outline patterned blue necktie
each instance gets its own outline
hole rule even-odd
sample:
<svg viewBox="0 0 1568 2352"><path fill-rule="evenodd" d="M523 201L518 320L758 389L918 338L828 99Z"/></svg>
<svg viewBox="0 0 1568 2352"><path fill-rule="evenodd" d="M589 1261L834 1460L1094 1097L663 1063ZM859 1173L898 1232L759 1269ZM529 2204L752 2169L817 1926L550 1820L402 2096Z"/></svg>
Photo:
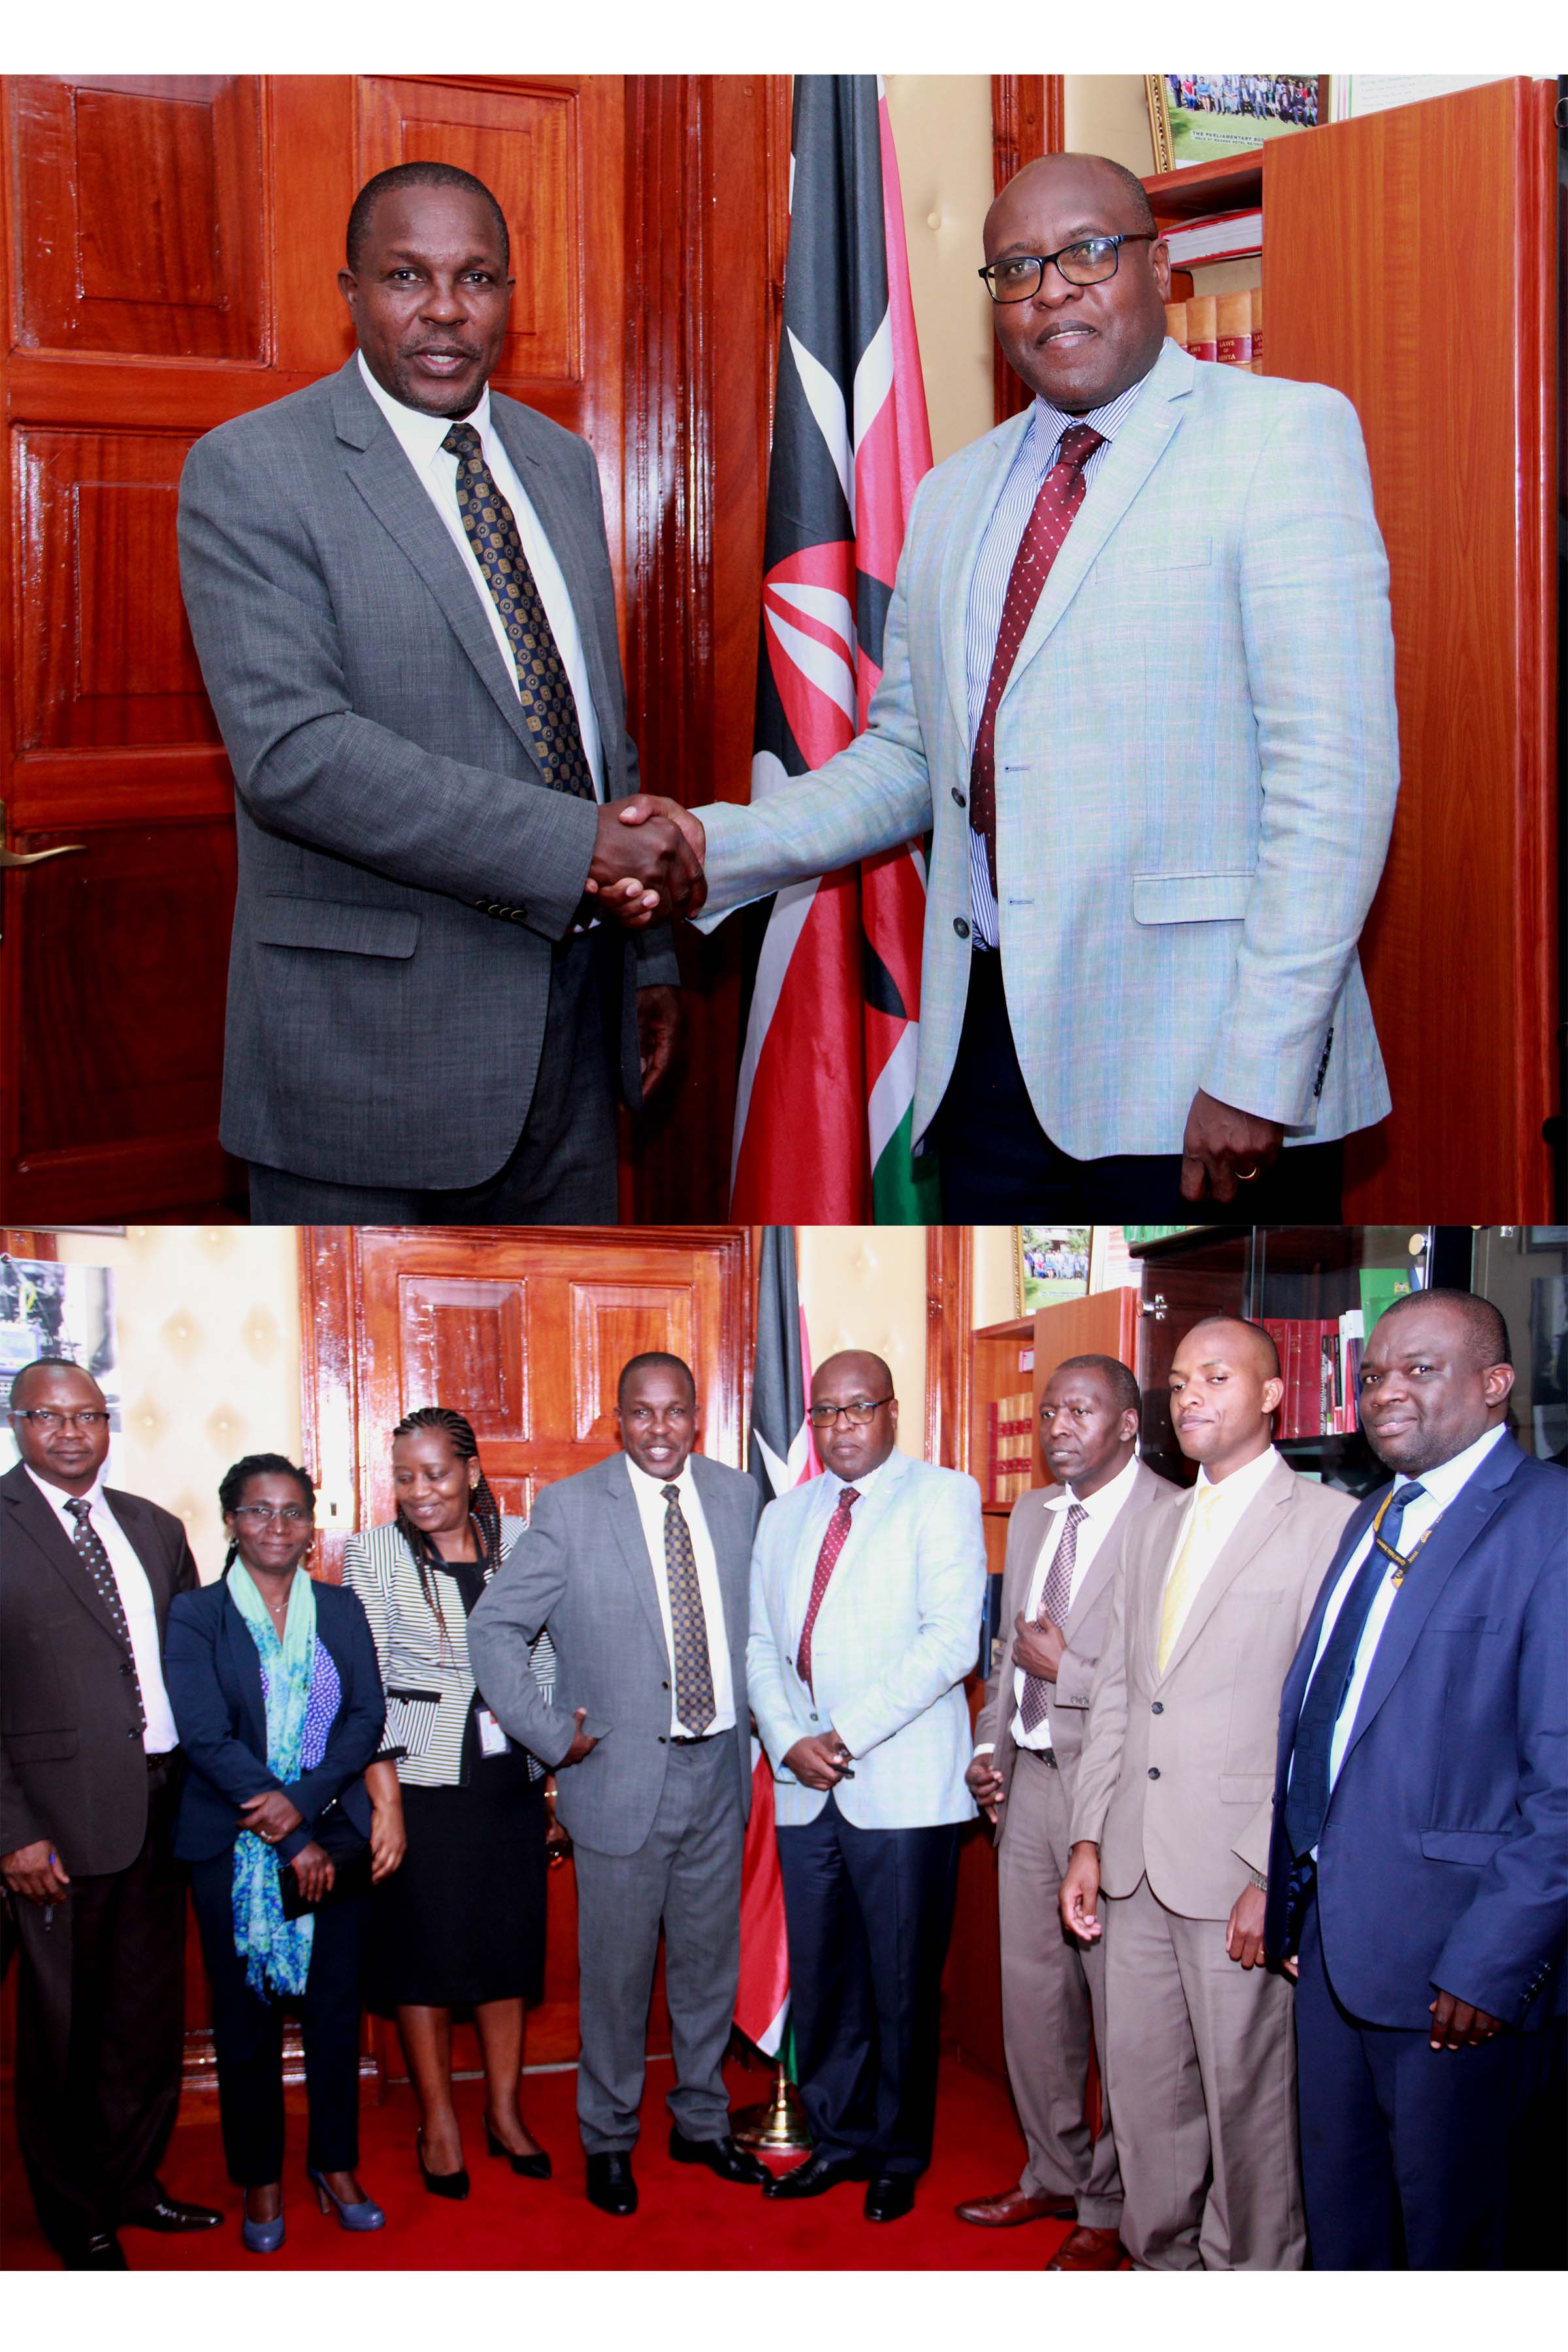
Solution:
<svg viewBox="0 0 1568 2352"><path fill-rule="evenodd" d="M1333 1736L1352 1680L1360 1640L1373 1604L1389 1571L1389 1563L1376 1538L1379 1534L1390 1549L1396 1550L1405 1511L1426 1491L1419 1482L1411 1482L1395 1490L1364 1560L1342 1602L1332 1631L1305 1693L1297 1723L1290 1783L1286 1802L1286 1829L1294 1858L1310 1853L1320 1842L1330 1797L1330 1767Z"/></svg>
<svg viewBox="0 0 1568 2352"><path fill-rule="evenodd" d="M485 462L479 432L470 423L456 423L446 435L440 446L458 458L457 494L463 528L502 620L512 652L521 707L537 765L550 788L594 802L597 796L583 744L574 697L510 509Z"/></svg>

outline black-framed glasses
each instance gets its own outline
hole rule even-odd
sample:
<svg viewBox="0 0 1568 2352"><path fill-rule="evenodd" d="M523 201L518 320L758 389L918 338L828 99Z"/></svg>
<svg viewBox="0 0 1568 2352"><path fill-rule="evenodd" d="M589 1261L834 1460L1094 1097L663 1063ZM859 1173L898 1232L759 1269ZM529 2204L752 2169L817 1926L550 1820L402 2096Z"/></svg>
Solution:
<svg viewBox="0 0 1568 2352"><path fill-rule="evenodd" d="M880 1408L893 1401L890 1395L876 1401L857 1399L841 1405L814 1404L809 1408L809 1419L814 1428L823 1429L831 1428L842 1416L857 1426L866 1426Z"/></svg>
<svg viewBox="0 0 1568 2352"><path fill-rule="evenodd" d="M1080 239L1053 254L1042 256L1023 254L1008 255L978 271L994 304L1016 302L1031 299L1042 286L1046 267L1053 262L1065 281L1075 286L1088 286L1106 281L1117 273L1121 247L1126 242L1158 241L1160 231L1121 233Z"/></svg>
<svg viewBox="0 0 1568 2352"><path fill-rule="evenodd" d="M101 1409L86 1409L66 1412L48 1408L13 1409L12 1418L32 1422L44 1430L53 1430L68 1424L90 1432L109 1426L111 1417L108 1411Z"/></svg>
<svg viewBox="0 0 1568 2352"><path fill-rule="evenodd" d="M237 1505L231 1515L236 1519L248 1522L253 1528L258 1529L277 1519L290 1528L314 1522L313 1508L291 1505L277 1508L267 1502Z"/></svg>

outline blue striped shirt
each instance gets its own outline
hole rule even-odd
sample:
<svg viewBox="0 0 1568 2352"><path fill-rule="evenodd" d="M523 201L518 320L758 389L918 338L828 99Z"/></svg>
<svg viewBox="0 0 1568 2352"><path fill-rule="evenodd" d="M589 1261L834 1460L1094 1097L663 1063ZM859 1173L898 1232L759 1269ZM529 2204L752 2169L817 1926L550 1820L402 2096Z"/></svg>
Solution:
<svg viewBox="0 0 1568 2352"><path fill-rule="evenodd" d="M1086 423L1102 436L1102 445L1090 455L1083 468L1086 495L1141 394L1142 379L1110 404L1079 417L1060 411L1037 394L1030 420L999 493L977 554L967 599L965 655L969 737L972 754L984 705L1011 572L1024 532L1046 477L1058 461L1061 438L1071 426ZM999 945L999 913L990 880L984 835L971 827L972 945L993 950Z"/></svg>

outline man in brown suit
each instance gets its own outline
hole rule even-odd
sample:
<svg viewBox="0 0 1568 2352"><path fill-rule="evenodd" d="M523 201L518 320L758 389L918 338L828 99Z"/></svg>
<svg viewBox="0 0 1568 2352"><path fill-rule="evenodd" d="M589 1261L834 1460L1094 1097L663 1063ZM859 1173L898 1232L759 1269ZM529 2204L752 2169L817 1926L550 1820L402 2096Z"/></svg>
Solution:
<svg viewBox="0 0 1568 2352"><path fill-rule="evenodd" d="M1170 1377L1173 1421L1183 1453L1202 1465L1194 1489L1156 1501L1126 1531L1106 1643L1096 1673L1071 1822L1072 1856L1059 1895L1063 1924L1088 1945L1105 1934L1105 2071L1125 2191L1121 2233L1135 2264L1155 2268L1299 2269L1305 2263L1305 2238L1296 2124L1292 1990L1287 1979L1259 1964L1280 1688L1354 1499L1293 1473L1271 1446L1271 1419L1283 1393L1273 1341L1253 1324L1221 1318L1199 1324L1179 1343Z"/></svg>
<svg viewBox="0 0 1568 2352"><path fill-rule="evenodd" d="M1010 1631L978 1720L968 1785L997 1828L1004 2031L1009 2076L1028 2155L1017 2186L957 2207L961 2220L997 2228L1045 2218L1073 2218L1077 2223L1047 2268L1112 2269L1121 2262L1121 2189L1109 2102L1102 2100L1100 2134L1092 2142L1084 2115L1091 2015L1097 2042L1103 2046L1103 1953L1064 1934L1055 1897L1068 1865L1069 1821L1092 1676L1110 1622L1118 1539L1135 1515L1174 1489L1136 1459L1142 1402L1134 1375L1115 1358L1084 1354L1058 1364L1040 1395L1041 1447L1056 1484L1021 1497L1010 1516L1001 1621Z"/></svg>

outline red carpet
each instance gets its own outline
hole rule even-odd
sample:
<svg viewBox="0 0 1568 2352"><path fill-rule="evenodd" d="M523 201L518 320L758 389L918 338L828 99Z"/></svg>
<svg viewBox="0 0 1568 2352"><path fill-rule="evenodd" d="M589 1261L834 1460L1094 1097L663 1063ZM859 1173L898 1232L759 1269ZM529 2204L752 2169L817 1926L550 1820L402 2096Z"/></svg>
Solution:
<svg viewBox="0 0 1568 2352"><path fill-rule="evenodd" d="M954 2062L943 2062L933 2164L920 2184L914 2214L889 2225L865 2221L858 2186L846 2186L797 2206L769 2204L758 2190L721 2183L702 2168L672 2166L667 2149L669 2063L650 2063L636 2166L641 2206L629 2221L606 2218L586 2203L574 2109L574 2072L528 2076L524 2087L528 2125L554 2158L557 2178L546 2184L520 2179L483 2152L480 2083L459 2084L457 2095L473 2187L465 2203L438 2200L423 2190L414 2161L415 2102L405 2086L363 2106L360 2178L388 2214L385 2231L364 2236L347 2233L317 2211L314 2192L303 2176L304 2094L289 2093L289 2152L285 2178L286 2245L273 2257L248 2256L238 2242L239 2197L224 2176L215 2097L187 2095L163 2175L174 2194L223 2207L231 2218L224 2229L173 2239L128 2229L122 2240L132 2270L636 2270L639 2269L1029 2270L1041 2266L1065 2234L1066 2224L1037 2223L997 2232L959 2223L952 2211L957 2200L1002 2189L1017 2179L1023 2147L1006 2095L998 2084ZM7 2115L0 2170L4 2211L0 2261L6 2269L53 2269L55 2260L37 2228ZM731 2104L744 2106L761 2097L764 2077L733 2069L730 2073Z"/></svg>

